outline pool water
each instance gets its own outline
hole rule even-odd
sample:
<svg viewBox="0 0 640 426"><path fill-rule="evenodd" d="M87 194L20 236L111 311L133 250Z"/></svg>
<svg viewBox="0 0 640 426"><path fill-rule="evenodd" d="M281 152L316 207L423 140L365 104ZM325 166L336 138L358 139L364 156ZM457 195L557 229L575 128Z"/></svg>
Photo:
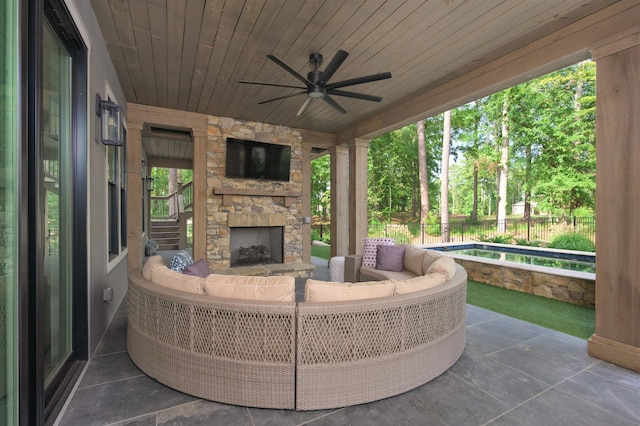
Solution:
<svg viewBox="0 0 640 426"><path fill-rule="evenodd" d="M448 250L448 252L472 256L513 262L532 265L549 267L582 272L595 273L595 263L593 262L574 259L560 258L551 257L532 254L531 252L525 253L519 253L503 251L497 249L469 248Z"/></svg>

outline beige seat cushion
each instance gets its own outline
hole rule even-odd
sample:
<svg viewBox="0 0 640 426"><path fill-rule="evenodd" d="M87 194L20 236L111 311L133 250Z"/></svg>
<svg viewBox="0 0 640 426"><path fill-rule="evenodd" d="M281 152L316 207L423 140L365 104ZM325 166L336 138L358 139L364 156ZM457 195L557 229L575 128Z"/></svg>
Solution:
<svg viewBox="0 0 640 426"><path fill-rule="evenodd" d="M404 269L416 275L423 275L424 271L423 267L425 252L425 250L420 249L412 245L407 245L405 249L404 258Z"/></svg>
<svg viewBox="0 0 640 426"><path fill-rule="evenodd" d="M241 276L210 274L205 280L203 285L205 294L217 297L238 299L256 301L272 301L295 302L295 278L290 276L271 276L267 277L257 276Z"/></svg>
<svg viewBox="0 0 640 426"><path fill-rule="evenodd" d="M399 272L397 271L391 271L379 270L374 267L368 267L364 266L360 268L360 280L365 281L376 280L380 281L385 280L397 280L410 279L415 277L416 275L408 271L404 270Z"/></svg>
<svg viewBox="0 0 640 426"><path fill-rule="evenodd" d="M446 279L443 274L435 273L434 274L422 275L408 280L394 281L395 285L395 294L397 295L406 294L435 287L445 283Z"/></svg>
<svg viewBox="0 0 640 426"><path fill-rule="evenodd" d="M353 283L344 283L321 281L309 279L305 283L304 302L332 302L362 300L386 297L391 297L394 293L395 286L392 280L363 282Z"/></svg>
<svg viewBox="0 0 640 426"><path fill-rule="evenodd" d="M151 281L158 285L176 290L197 294L203 294L203 278L182 274L165 266L155 266L151 272Z"/></svg>
<svg viewBox="0 0 640 426"><path fill-rule="evenodd" d="M456 266L455 262L453 258L449 256L442 256L435 260L429 267L426 274L437 273L441 274L445 276L446 280L452 279L456 272Z"/></svg>
<svg viewBox="0 0 640 426"><path fill-rule="evenodd" d="M155 255L148 258L143 267L141 272L143 277L148 280L151 280L151 270L158 266L162 266L167 267L163 259L160 255Z"/></svg>

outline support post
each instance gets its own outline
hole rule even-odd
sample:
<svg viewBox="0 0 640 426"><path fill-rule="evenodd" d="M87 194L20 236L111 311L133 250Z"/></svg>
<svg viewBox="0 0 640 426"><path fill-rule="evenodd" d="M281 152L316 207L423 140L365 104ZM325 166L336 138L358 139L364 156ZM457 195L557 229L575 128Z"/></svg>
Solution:
<svg viewBox="0 0 640 426"><path fill-rule="evenodd" d="M330 147L331 177L331 256L344 256L348 255L349 243L349 166L348 148L341 146Z"/></svg>

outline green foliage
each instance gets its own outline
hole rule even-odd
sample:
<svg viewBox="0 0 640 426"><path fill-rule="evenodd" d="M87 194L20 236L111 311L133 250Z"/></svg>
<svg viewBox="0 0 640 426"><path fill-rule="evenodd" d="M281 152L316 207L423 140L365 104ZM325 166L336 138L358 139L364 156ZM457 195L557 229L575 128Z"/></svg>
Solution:
<svg viewBox="0 0 640 426"><path fill-rule="evenodd" d="M327 232L324 232L322 236L320 234L320 230L316 228L312 228L311 233L311 240L314 241L321 241L328 244L330 243L330 237L329 226L326 227Z"/></svg>
<svg viewBox="0 0 640 426"><path fill-rule="evenodd" d="M490 237L482 233L479 237L479 241L484 242L496 243L503 244L511 244L513 240L512 236L507 234L503 234L497 235Z"/></svg>
<svg viewBox="0 0 640 426"><path fill-rule="evenodd" d="M330 212L330 156L326 155L318 158L311 161L311 214L324 220L328 219Z"/></svg>
<svg viewBox="0 0 640 426"><path fill-rule="evenodd" d="M587 237L575 232L566 233L558 235L552 239L548 246L550 248L591 252L595 252L595 243Z"/></svg>
<svg viewBox="0 0 640 426"><path fill-rule="evenodd" d="M515 243L516 245L525 246L538 247L542 247L546 244L543 241L539 240L533 240L529 241L523 238L515 238Z"/></svg>
<svg viewBox="0 0 640 426"><path fill-rule="evenodd" d="M469 280L467 288L467 300L469 304L487 309L535 324L584 339L589 338L595 331L595 310L590 308L556 300L505 289Z"/></svg>
<svg viewBox="0 0 640 426"><path fill-rule="evenodd" d="M312 246L311 249L311 255L315 257L317 257L328 260L330 259L330 247L328 246Z"/></svg>

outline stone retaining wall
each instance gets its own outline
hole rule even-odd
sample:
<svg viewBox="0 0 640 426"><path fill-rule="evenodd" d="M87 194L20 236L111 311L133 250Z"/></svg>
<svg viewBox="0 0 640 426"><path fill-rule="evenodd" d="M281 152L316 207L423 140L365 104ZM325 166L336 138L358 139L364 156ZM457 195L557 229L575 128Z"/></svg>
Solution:
<svg viewBox="0 0 640 426"><path fill-rule="evenodd" d="M463 266L467 270L469 280L480 282L503 288L559 300L593 308L595 304L595 281L585 279L555 275L504 266L471 261L455 258L456 262Z"/></svg>

